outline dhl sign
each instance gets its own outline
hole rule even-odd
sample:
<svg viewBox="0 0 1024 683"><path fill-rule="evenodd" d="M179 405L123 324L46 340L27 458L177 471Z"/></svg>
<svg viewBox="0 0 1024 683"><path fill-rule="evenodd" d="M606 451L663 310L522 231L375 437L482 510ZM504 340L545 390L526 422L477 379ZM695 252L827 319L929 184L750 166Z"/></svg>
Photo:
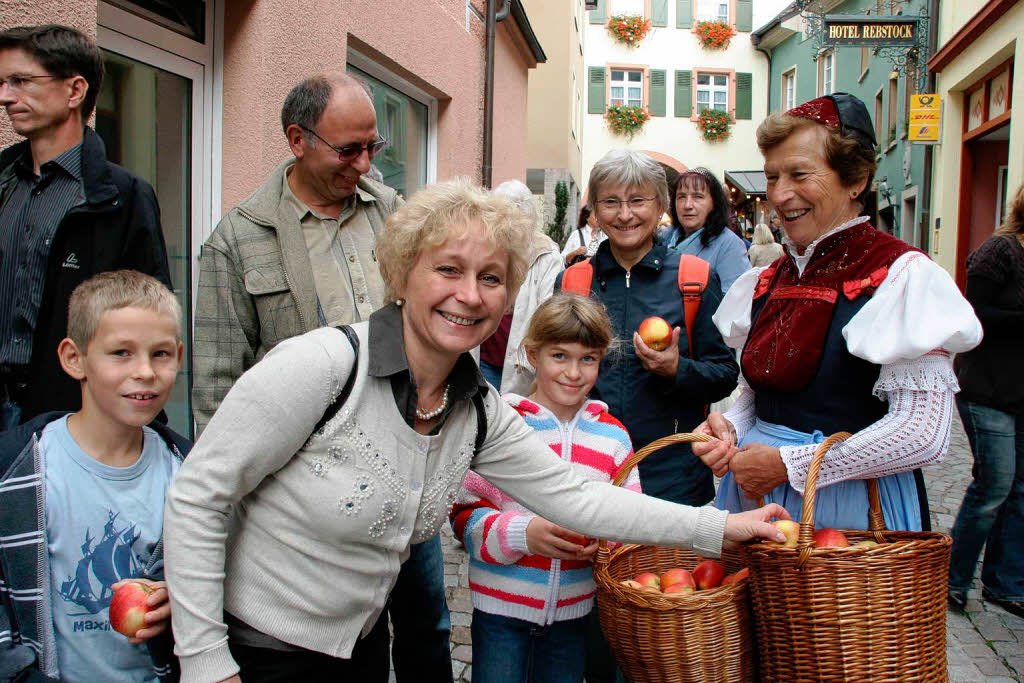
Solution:
<svg viewBox="0 0 1024 683"><path fill-rule="evenodd" d="M911 96L911 102L908 121L908 139L913 142L922 143L938 143L941 127L941 100L938 94L918 94Z"/></svg>

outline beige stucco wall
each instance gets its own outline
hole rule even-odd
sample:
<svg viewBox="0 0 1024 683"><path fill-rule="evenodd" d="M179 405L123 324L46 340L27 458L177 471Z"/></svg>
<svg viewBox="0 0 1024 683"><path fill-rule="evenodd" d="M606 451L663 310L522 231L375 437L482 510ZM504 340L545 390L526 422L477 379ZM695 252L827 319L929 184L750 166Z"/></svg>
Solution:
<svg viewBox="0 0 1024 683"><path fill-rule="evenodd" d="M1018 3L970 45L936 76L937 90L943 99L943 115L941 145L937 151L934 169L933 215L941 218L941 227L932 240L932 257L949 272L955 274L956 264L964 260L968 254L957 254L957 225L961 181L960 168L962 145L962 124L965 105L963 91L1012 56L1015 64L1012 94L1013 111L1024 109L1024 75L1020 74L1024 61L1024 41L1020 37L1020 27L1024 25L1024 3ZM1024 180L1024 115L1011 118L1009 140L1009 165L1007 181L1010 197ZM958 9L956 17L961 23L944 29L943 34L948 38L974 15ZM971 6L984 4L980 2L966 2Z"/></svg>
<svg viewBox="0 0 1024 683"><path fill-rule="evenodd" d="M580 97L580 108L584 107L585 85L581 48L586 16L582 10L583 0L568 0L564 2L553 2L549 0L524 0L531 22L547 56L547 62L538 66L529 76L529 88L527 161L530 168L567 168L579 184L585 182L581 178L582 150L582 116L576 111L575 136L573 123L575 98Z"/></svg>
<svg viewBox="0 0 1024 683"><path fill-rule="evenodd" d="M6 29L15 26L54 23L72 26L95 39L96 31L96 2L87 0L0 0L0 29ZM5 147L22 139L11 130L7 116L0 117L0 147Z"/></svg>
<svg viewBox="0 0 1024 683"><path fill-rule="evenodd" d="M280 107L289 89L306 75L327 68L344 69L349 44L438 98L438 179L464 174L479 181L482 152L482 108L484 31L480 20L466 12L464 0L380 3L369 0L335 0L327 13L322 2L311 0L229 0L225 10L223 168L222 202L225 209L243 199L288 152L279 123Z"/></svg>

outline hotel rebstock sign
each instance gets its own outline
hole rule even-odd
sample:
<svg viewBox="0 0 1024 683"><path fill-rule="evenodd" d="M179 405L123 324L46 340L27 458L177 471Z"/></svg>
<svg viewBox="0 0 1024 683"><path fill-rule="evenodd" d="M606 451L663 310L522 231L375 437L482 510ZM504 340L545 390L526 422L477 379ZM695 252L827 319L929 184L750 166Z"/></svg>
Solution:
<svg viewBox="0 0 1024 683"><path fill-rule="evenodd" d="M917 45L918 19L914 17L893 16L883 17L860 15L826 15L824 19L823 42L827 45L872 46L884 47L899 46L913 47Z"/></svg>

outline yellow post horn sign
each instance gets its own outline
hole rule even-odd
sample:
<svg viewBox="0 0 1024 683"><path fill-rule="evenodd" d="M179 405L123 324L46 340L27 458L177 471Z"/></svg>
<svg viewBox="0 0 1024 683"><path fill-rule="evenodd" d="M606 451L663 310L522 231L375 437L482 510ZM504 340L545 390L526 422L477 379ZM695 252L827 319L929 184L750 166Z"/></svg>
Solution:
<svg viewBox="0 0 1024 683"><path fill-rule="evenodd" d="M918 94L911 96L911 102L908 125L908 137L910 141L921 143L938 143L941 126L941 100L939 94Z"/></svg>

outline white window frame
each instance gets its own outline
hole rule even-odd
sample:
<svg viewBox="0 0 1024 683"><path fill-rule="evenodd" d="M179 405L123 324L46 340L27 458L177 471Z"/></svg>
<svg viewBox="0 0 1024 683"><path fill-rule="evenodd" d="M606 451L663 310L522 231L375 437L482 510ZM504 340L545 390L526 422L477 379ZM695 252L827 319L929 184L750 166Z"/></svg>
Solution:
<svg viewBox="0 0 1024 683"><path fill-rule="evenodd" d="M645 92L644 69L611 67L608 70L608 80L609 84L608 95L608 101L610 106L637 106L642 107L645 105ZM639 87L640 93L639 103L635 105L630 104L632 98L629 97L629 89ZM614 98L612 92L615 87L623 87L623 96L618 105L616 105L616 100L620 98ZM640 73L640 79L639 83L628 81L628 73ZM613 80L613 75L615 71L619 71L623 73L623 80L619 81ZM617 82L620 86L615 86Z"/></svg>
<svg viewBox="0 0 1024 683"><path fill-rule="evenodd" d="M702 111L700 104L700 93L703 90L708 92L708 97L709 109L716 109L716 105L714 97L715 93L720 92L725 92L725 110L718 110L730 113L732 104L729 100L730 90L730 75L726 73L715 72L711 71L701 71L697 70L695 80L697 80L695 101L696 109L698 114ZM699 82L700 76L709 76L709 84L703 87ZM714 83L715 77L724 77L726 81L724 85L718 85Z"/></svg>
<svg viewBox="0 0 1024 683"><path fill-rule="evenodd" d="M97 46L192 80L191 161L191 241L193 246L192 289L192 308L194 312L198 295L199 249L221 217L223 106L223 3L219 0L207 0L205 36L208 40L202 44L146 19L101 1L97 3Z"/></svg>
<svg viewBox="0 0 1024 683"><path fill-rule="evenodd" d="M622 14L646 17L646 10L647 4L646 0L628 0L629 4L635 5L639 4L639 11L635 11L635 9L624 9L624 7L627 3L627 0L612 0L612 6L613 14Z"/></svg>
<svg viewBox="0 0 1024 683"><path fill-rule="evenodd" d="M835 57L836 53L834 48L824 50L819 53L818 59L820 66L818 70L819 77L818 90L817 95L822 96L832 94L835 90Z"/></svg>
<svg viewBox="0 0 1024 683"><path fill-rule="evenodd" d="M696 8L695 17L697 21L720 21L726 23L731 23L731 18L730 14L731 8L731 2L719 0L695 0L696 4ZM705 12L703 8L707 5L714 5L714 12ZM723 4L725 7L725 16L722 15L721 10Z"/></svg>
<svg viewBox="0 0 1024 683"><path fill-rule="evenodd" d="M781 91L783 101L782 106L782 111L788 111L797 105L797 66L795 65L783 72L782 76Z"/></svg>
<svg viewBox="0 0 1024 683"><path fill-rule="evenodd" d="M918 196L918 187L914 186L905 190L901 193L900 236L904 241L913 246L920 246L920 239L919 226L916 219ZM909 211L909 204L913 200L914 212Z"/></svg>
<svg viewBox="0 0 1024 683"><path fill-rule="evenodd" d="M370 75L427 107L427 163L426 184L437 183L438 138L438 106L437 99L405 79L382 66L365 55L349 47L346 56L346 63Z"/></svg>

